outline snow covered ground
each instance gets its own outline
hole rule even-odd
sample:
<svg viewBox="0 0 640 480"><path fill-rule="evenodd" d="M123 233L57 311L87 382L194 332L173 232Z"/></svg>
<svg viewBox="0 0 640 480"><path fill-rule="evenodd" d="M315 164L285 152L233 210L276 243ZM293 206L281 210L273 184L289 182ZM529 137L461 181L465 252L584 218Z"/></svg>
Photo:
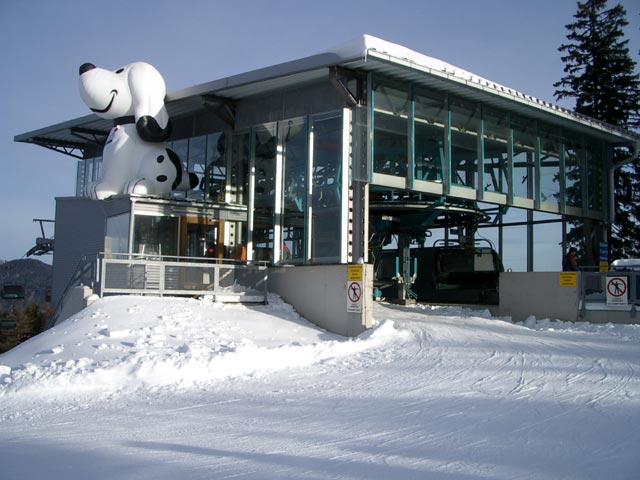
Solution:
<svg viewBox="0 0 640 480"><path fill-rule="evenodd" d="M207 300L136 297L112 297L101 300L74 317L0 357L0 479L126 479L298 478L303 479L640 479L640 326L573 324L531 319L518 326L484 312L450 308L375 305L376 328L352 340L333 335L309 324L276 296L265 306L220 305Z"/></svg>

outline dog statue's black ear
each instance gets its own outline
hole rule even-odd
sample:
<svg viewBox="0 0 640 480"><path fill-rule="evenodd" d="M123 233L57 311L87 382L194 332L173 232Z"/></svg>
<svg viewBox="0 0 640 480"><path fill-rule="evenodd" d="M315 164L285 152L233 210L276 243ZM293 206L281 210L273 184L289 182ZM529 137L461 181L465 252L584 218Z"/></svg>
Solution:
<svg viewBox="0 0 640 480"><path fill-rule="evenodd" d="M81 75L86 72L88 71L96 68L95 65L94 65L90 63L83 63L79 68L79 75Z"/></svg>
<svg viewBox="0 0 640 480"><path fill-rule="evenodd" d="M170 137L172 130L171 121L169 120L165 128L161 128L154 117L146 115L139 118L136 123L136 129L139 136L144 141L156 143L165 141Z"/></svg>

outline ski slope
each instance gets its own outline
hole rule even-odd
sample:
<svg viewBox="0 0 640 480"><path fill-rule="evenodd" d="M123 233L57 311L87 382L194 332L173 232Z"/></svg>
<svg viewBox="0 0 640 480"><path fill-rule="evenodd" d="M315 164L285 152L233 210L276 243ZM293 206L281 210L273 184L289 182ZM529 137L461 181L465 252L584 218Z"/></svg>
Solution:
<svg viewBox="0 0 640 480"><path fill-rule="evenodd" d="M223 305L204 300L136 297L103 298L83 312L0 357L0 478L176 479L248 478L351 479L640 479L640 326L573 324L532 319L520 325L492 317L487 312L448 308L375 304L376 327L353 340L332 335L304 321L290 306L273 296L268 306Z"/></svg>

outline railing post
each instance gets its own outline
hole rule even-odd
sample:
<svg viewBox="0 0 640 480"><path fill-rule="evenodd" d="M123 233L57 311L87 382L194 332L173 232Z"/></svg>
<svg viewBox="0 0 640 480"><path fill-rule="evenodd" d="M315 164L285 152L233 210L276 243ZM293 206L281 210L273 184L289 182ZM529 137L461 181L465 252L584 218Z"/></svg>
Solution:
<svg viewBox="0 0 640 480"><path fill-rule="evenodd" d="M160 297L162 297L164 293L165 289L165 265L163 260L161 257L160 264L160 268L159 270L160 276L158 288L159 288L159 293Z"/></svg>
<svg viewBox="0 0 640 480"><path fill-rule="evenodd" d="M99 280L99 294L100 298L104 298L104 291L106 280L106 256L103 256L99 261L100 265Z"/></svg>
<svg viewBox="0 0 640 480"><path fill-rule="evenodd" d="M213 291L214 299L215 301L215 297L218 292L219 288L219 265L217 262L213 264L214 271L213 286Z"/></svg>
<svg viewBox="0 0 640 480"><path fill-rule="evenodd" d="M264 272L263 277L263 281L264 289L263 293L264 297L264 304L266 305L268 302L268 284L267 286L268 278L268 267L265 266L263 271Z"/></svg>
<svg viewBox="0 0 640 480"><path fill-rule="evenodd" d="M579 288L578 287L579 296L578 300L579 304L579 312L578 317L582 320L586 317L586 304L585 285L586 281L585 280L583 271L577 271L578 276Z"/></svg>
<svg viewBox="0 0 640 480"><path fill-rule="evenodd" d="M629 295L631 303L630 314L630 318L635 318L637 309L635 305L637 293L637 279L639 275L632 271L630 274L629 291Z"/></svg>

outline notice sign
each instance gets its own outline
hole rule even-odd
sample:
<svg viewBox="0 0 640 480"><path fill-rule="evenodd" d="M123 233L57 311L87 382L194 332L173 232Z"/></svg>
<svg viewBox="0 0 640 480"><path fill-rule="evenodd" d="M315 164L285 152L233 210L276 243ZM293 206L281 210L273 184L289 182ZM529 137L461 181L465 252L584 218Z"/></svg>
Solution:
<svg viewBox="0 0 640 480"><path fill-rule="evenodd" d="M559 287L577 287L577 272L561 272L559 275Z"/></svg>
<svg viewBox="0 0 640 480"><path fill-rule="evenodd" d="M625 276L620 276L616 277L606 276L606 303L610 306L627 306L628 304L627 296L628 284L628 278Z"/></svg>
<svg viewBox="0 0 640 480"><path fill-rule="evenodd" d="M363 282L363 265L347 265L347 312L352 313L362 313Z"/></svg>
<svg viewBox="0 0 640 480"><path fill-rule="evenodd" d="M347 281L363 281L363 265L358 264L354 265L347 265Z"/></svg>

